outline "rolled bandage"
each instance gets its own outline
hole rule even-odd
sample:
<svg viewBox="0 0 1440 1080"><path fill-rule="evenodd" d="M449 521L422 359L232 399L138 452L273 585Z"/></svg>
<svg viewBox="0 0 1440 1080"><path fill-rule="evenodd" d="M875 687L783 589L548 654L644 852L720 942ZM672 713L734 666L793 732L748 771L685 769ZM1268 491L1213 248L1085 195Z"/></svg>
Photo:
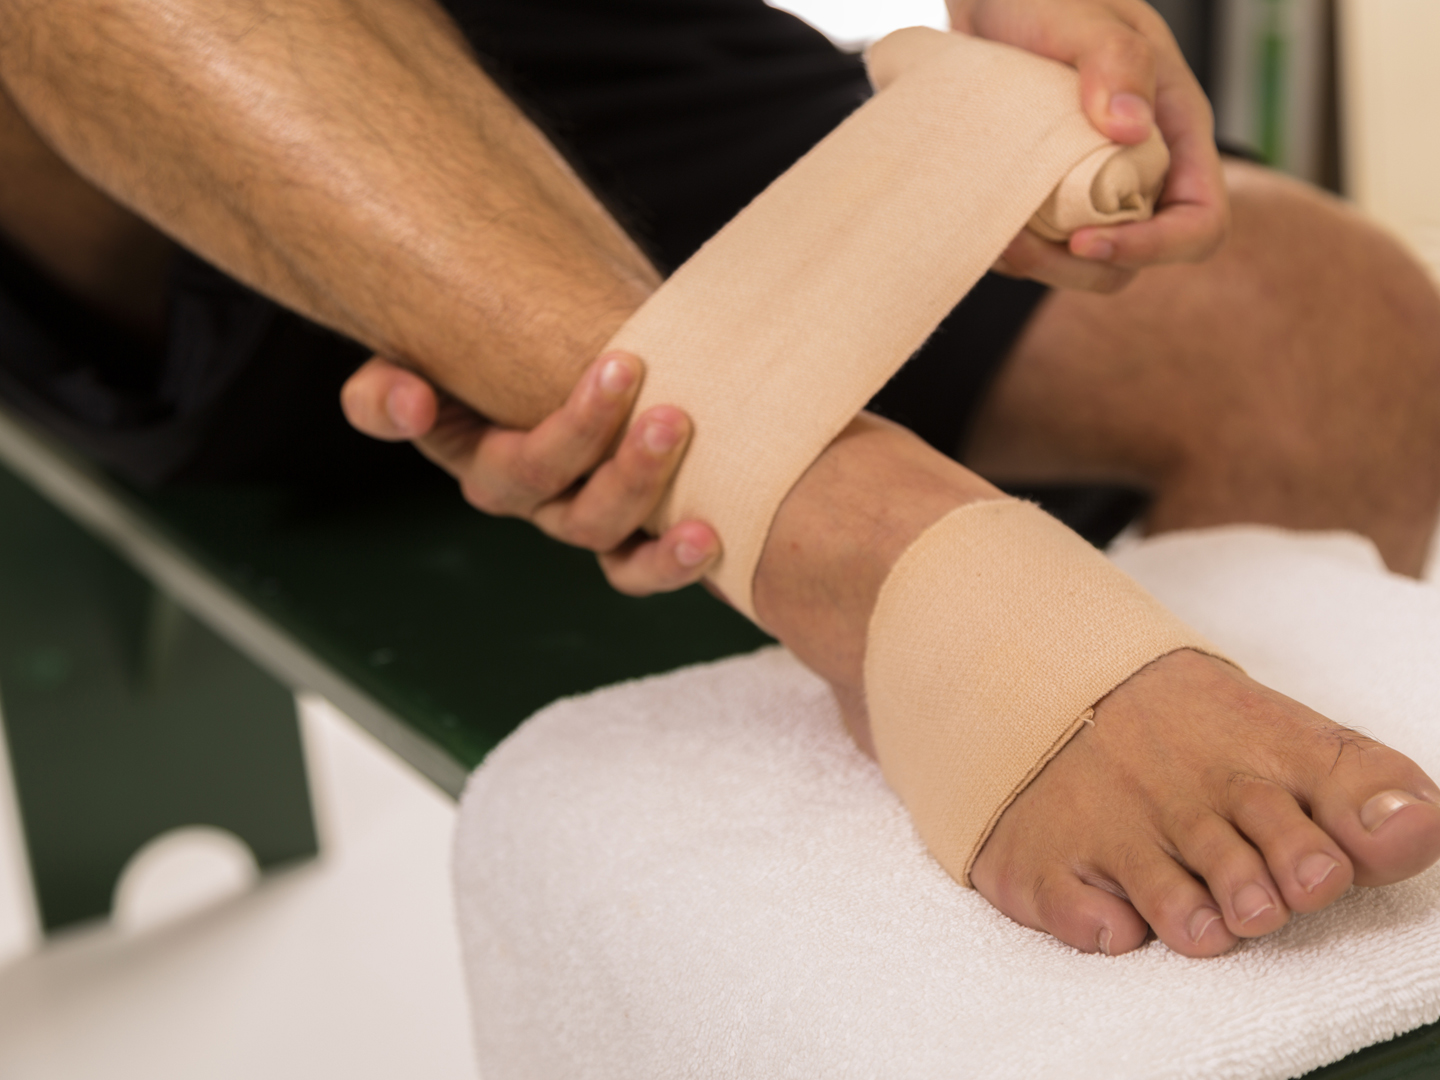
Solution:
<svg viewBox="0 0 1440 1080"><path fill-rule="evenodd" d="M649 526L657 532L687 517L708 520L720 534L724 554L710 576L735 605L754 618L751 584L774 514L802 473L972 287L1043 204L1033 227L1043 232L1148 217L1168 163L1161 141L1121 148L1093 129L1081 112L1078 74L1064 65L1010 47L957 34L915 28L891 34L873 47L867 61L879 92L775 182L681 267L617 334L608 347L631 350L648 364L637 412L662 401L686 408L695 429L683 466Z"/></svg>
<svg viewBox="0 0 1440 1080"><path fill-rule="evenodd" d="M1095 704L1146 664L1182 648L1221 655L1086 542L1032 504L1006 499L969 504L949 513L919 536L890 570L871 617L865 661L866 697L877 755L889 783L902 798L931 853L955 879L968 885L973 862L1002 812L1080 728Z"/></svg>

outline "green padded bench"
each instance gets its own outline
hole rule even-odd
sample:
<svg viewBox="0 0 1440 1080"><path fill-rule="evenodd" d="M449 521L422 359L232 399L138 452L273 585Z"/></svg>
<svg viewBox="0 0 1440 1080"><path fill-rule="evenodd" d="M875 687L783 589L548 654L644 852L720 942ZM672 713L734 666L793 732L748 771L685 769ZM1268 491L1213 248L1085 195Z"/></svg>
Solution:
<svg viewBox="0 0 1440 1080"><path fill-rule="evenodd" d="M447 484L388 495L378 504L261 486L203 487L147 493L123 485L0 410L0 702L41 922L47 931L106 915L122 867L142 844L173 828L202 824L227 829L249 845L262 869L304 859L317 849L292 692L319 692L446 792L457 795L468 773L521 721L555 698L760 647L770 639L698 587L642 600L610 591L591 556L550 541L525 524L485 517L468 508ZM1310 1075L1326 1080L1440 1077L1440 1024L1366 1050Z"/></svg>

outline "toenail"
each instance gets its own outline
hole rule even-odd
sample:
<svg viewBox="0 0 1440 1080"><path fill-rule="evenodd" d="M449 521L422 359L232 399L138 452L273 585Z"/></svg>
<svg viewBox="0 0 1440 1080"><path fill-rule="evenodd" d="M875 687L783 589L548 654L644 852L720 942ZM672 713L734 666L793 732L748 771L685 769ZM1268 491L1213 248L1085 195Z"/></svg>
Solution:
<svg viewBox="0 0 1440 1080"><path fill-rule="evenodd" d="M1221 916L1218 911L1208 908L1200 908L1193 913L1189 920L1188 929L1192 942L1199 943L1212 924L1221 920Z"/></svg>
<svg viewBox="0 0 1440 1080"><path fill-rule="evenodd" d="M1405 792L1392 790L1373 796L1360 811L1361 824L1369 831L1373 833L1400 809L1419 802L1417 798Z"/></svg>
<svg viewBox="0 0 1440 1080"><path fill-rule="evenodd" d="M1268 891L1256 883L1249 883L1236 892L1233 898L1233 904L1237 917L1241 923L1246 923L1266 912L1274 909L1275 905Z"/></svg>
<svg viewBox="0 0 1440 1080"><path fill-rule="evenodd" d="M1112 933L1109 927L1102 926L1097 933L1097 945L1100 952L1107 956L1111 955L1110 947L1112 940Z"/></svg>
<svg viewBox="0 0 1440 1080"><path fill-rule="evenodd" d="M1313 853L1301 860L1296 869L1296 879L1307 893L1312 892L1329 877L1338 864L1332 857L1319 853Z"/></svg>

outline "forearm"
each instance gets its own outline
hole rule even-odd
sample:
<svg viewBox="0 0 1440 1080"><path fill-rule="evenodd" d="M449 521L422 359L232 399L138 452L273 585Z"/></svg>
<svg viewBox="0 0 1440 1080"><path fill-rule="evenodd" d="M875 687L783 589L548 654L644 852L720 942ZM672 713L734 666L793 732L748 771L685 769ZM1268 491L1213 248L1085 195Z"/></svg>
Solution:
<svg viewBox="0 0 1440 1080"><path fill-rule="evenodd" d="M441 10L425 0L382 4L359 0L295 0L275 10L252 0L141 0L121 6L93 0L8 0L0 5L0 76L33 125L79 172L176 238L260 291L426 374L490 417L528 427L560 404L581 369L658 282L646 260L544 139L482 72Z"/></svg>

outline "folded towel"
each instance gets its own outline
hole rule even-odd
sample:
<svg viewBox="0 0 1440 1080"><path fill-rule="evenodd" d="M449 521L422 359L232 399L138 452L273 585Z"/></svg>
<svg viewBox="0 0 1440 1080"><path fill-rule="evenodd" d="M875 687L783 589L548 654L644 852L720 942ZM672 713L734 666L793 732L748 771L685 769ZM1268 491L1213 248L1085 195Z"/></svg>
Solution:
<svg viewBox="0 0 1440 1080"><path fill-rule="evenodd" d="M1132 1077L1282 1080L1440 1017L1440 868L1386 889L1355 889L1333 906L1216 960L1185 960L1156 942L1123 957L1088 956L1015 924L949 879L927 855L876 767L852 747L825 686L782 650L774 649L562 700L528 720L475 774L462 801L455 861L458 910L481 1072L489 1077L750 1078ZM1440 776L1440 589L1387 575L1370 545L1353 537L1234 527L1148 540L1116 556L1123 567L1260 679L1403 750Z"/></svg>

